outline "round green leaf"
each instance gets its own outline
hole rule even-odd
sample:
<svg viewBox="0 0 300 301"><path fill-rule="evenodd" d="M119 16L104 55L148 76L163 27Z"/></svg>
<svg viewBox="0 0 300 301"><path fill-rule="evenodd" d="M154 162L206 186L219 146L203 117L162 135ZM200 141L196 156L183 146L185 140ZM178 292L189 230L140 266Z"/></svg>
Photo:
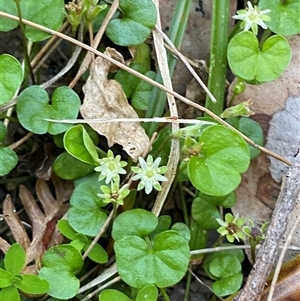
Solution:
<svg viewBox="0 0 300 301"><path fill-rule="evenodd" d="M201 157L193 157L189 160L187 168L189 177L192 185L204 193L210 195L223 196L228 194L237 188L241 180L240 173L245 172L249 165L250 159L248 146L244 140L236 133L220 125L214 125L205 129L200 136L200 143L202 143L201 152Z"/></svg>
<svg viewBox="0 0 300 301"><path fill-rule="evenodd" d="M220 226L219 225L217 221L216 218L221 218L221 216L215 205L212 205L205 200L199 197L194 199L192 206L192 215L193 217L200 226L201 228L206 229L216 229Z"/></svg>
<svg viewBox="0 0 300 301"><path fill-rule="evenodd" d="M166 215L162 215L158 217L158 223L154 231L150 233L150 238L153 240L156 236L158 234L164 231L169 230L170 226L171 226L172 220L170 216Z"/></svg>
<svg viewBox="0 0 300 301"><path fill-rule="evenodd" d="M71 240L77 239L76 238L76 236L77 232L72 228L67 220L63 219L62 219L57 222L57 226L61 233L66 237Z"/></svg>
<svg viewBox="0 0 300 301"><path fill-rule="evenodd" d="M21 65L17 59L10 55L6 54L2 54L0 57L0 96L1 94L0 102L0 106L8 101L13 97L20 86L23 80L23 71Z"/></svg>
<svg viewBox="0 0 300 301"><path fill-rule="evenodd" d="M73 180L84 176L89 174L94 170L94 166L90 164L81 161L72 156L67 152L64 152L58 156L55 161L53 165L53 169L56 174L61 178L67 180Z"/></svg>
<svg viewBox="0 0 300 301"><path fill-rule="evenodd" d="M4 288L12 285L11 279L13 275L9 272L5 270L0 268L0 288Z"/></svg>
<svg viewBox="0 0 300 301"><path fill-rule="evenodd" d="M300 29L299 6L299 0L287 0L283 1L279 0L260 0L258 6L260 10L270 9L272 11L268 15L271 19L267 24L270 30L278 34L286 36L298 34L300 33Z"/></svg>
<svg viewBox="0 0 300 301"><path fill-rule="evenodd" d="M228 123L235 127L242 133L248 137L258 145L262 146L264 142L263 131L259 123L249 118L243 117L239 118L241 119L235 118L231 118L226 120ZM249 144L248 145L251 159L252 159L258 156L260 152L260 150L256 148Z"/></svg>
<svg viewBox="0 0 300 301"><path fill-rule="evenodd" d="M215 294L221 297L224 296L230 295L236 292L240 289L243 280L243 276L241 272L235 274L221 279L216 281L212 284L212 289Z"/></svg>
<svg viewBox="0 0 300 301"><path fill-rule="evenodd" d="M20 301L21 299L20 295L17 289L13 286L8 286L10 287L6 287L0 290L0 300L11 301Z"/></svg>
<svg viewBox="0 0 300 301"><path fill-rule="evenodd" d="M83 264L83 260L81 254L73 247L69 245L58 245L47 250L45 254L42 259L43 266L57 271L67 271L74 274L80 270Z"/></svg>
<svg viewBox="0 0 300 301"><path fill-rule="evenodd" d="M1 147L0 145L0 156L1 160L0 169L0 176L3 176L7 174L17 165L18 161L18 157L14 151L8 147Z"/></svg>
<svg viewBox="0 0 300 301"><path fill-rule="evenodd" d="M217 278L223 278L237 273L241 271L241 264L237 257L233 255L225 254L219 254L221 255L215 257L210 263L209 266L209 270L212 275Z"/></svg>
<svg viewBox="0 0 300 301"><path fill-rule="evenodd" d="M122 213L116 218L113 224L112 236L115 241L119 240L127 236L135 236L144 237L148 235L155 230L156 226L157 228L158 220L156 216L152 213L143 209L132 209L134 210L129 210Z"/></svg>
<svg viewBox="0 0 300 301"><path fill-rule="evenodd" d="M77 294L80 284L79 280L70 272L65 270L59 270L46 267L42 267L42 268L39 272L39 276L44 279L48 281L50 287L47 293L52 297L59 299L68 299L72 298Z"/></svg>
<svg viewBox="0 0 300 301"><path fill-rule="evenodd" d="M49 284L46 280L42 279L36 275L24 274L26 275L22 275L22 280L13 284L13 285L22 291L29 294L42 294L46 293L49 289Z"/></svg>
<svg viewBox="0 0 300 301"><path fill-rule="evenodd" d="M96 236L102 227L107 217L107 215L100 208L106 205L97 195L100 191L100 188L97 189L92 183L87 182L83 182L76 187L71 197L70 201L71 207L68 212L68 220L72 228L79 233L81 233L90 236ZM99 188L101 184L99 181Z"/></svg>
<svg viewBox="0 0 300 301"><path fill-rule="evenodd" d="M94 165L98 158L98 154L95 147L94 143L85 129L82 125L76 125L68 129L64 136L64 146L67 152L82 162Z"/></svg>
<svg viewBox="0 0 300 301"><path fill-rule="evenodd" d="M152 285L148 285L148 286L143 287L138 293L136 297L135 301L156 301L158 297L158 291L156 287L157 286Z"/></svg>
<svg viewBox="0 0 300 301"><path fill-rule="evenodd" d="M63 86L58 88L54 91L52 96L51 105L49 103L49 97L46 91L42 88L38 86L30 86L30 87L22 91L18 97L17 104L17 111L19 120L24 128L37 134L44 134L47 132L54 135L64 132L72 126L70 124L66 124L47 121L43 119L55 119L59 120L64 119L76 119L80 108L80 99L76 93L72 89Z"/></svg>
<svg viewBox="0 0 300 301"><path fill-rule="evenodd" d="M237 76L254 83L257 82L261 83L262 82L272 81L276 79L281 75L288 65L290 61L292 53L288 41L283 37L278 35L269 37L263 44L261 50L259 47L259 42L256 36L251 31L246 31L238 34L231 39L228 45L228 49L227 53L229 66Z"/></svg>
<svg viewBox="0 0 300 301"><path fill-rule="evenodd" d="M20 273L23 269L25 266L26 260L26 256L25 252L23 248L20 244L16 243L14 243L8 250L6 254L4 259L4 263L6 270L10 272L12 275L16 275Z"/></svg>
<svg viewBox="0 0 300 301"><path fill-rule="evenodd" d="M122 239L116 241L114 247L116 255L116 261L119 274L124 282L133 287L140 288L149 285L155 285L158 287L166 287L174 285L181 280L186 273L190 257L188 244L184 238L174 231L166 231L157 235L152 246L146 243L146 241L137 236L127 236Z"/></svg>
<svg viewBox="0 0 300 301"><path fill-rule="evenodd" d="M123 293L117 290L113 289L107 289L103 291L102 291L99 296L99 301L110 301L114 300L123 301L132 301L130 298Z"/></svg>
<svg viewBox="0 0 300 301"><path fill-rule="evenodd" d="M141 0L137 1L133 0L120 0L119 3L120 8L123 13L122 19L114 19L110 21L106 29L106 34L115 44L123 46L131 46L138 45L142 43L147 39L151 32L151 29L155 26L157 17L157 12L155 6L151 0Z"/></svg>

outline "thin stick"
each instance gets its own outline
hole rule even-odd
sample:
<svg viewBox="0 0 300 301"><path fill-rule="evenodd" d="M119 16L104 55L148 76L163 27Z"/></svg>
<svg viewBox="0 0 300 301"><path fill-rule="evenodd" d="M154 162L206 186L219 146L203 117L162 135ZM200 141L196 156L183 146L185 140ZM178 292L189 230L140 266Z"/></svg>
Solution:
<svg viewBox="0 0 300 301"><path fill-rule="evenodd" d="M277 263L273 276L269 292L268 296L267 301L272 301L273 296L280 271L281 267L283 263L284 257L287 250L288 246L292 239L294 234L297 229L299 225L300 220L300 216L299 214L285 242Z"/></svg>
<svg viewBox="0 0 300 301"><path fill-rule="evenodd" d="M102 53L89 46L61 33L38 24L27 20L23 19L23 23L25 24L41 30L60 37L89 51L109 61L114 64L120 68L137 77L166 92L167 93L172 95L181 101L189 105L194 107L210 116L221 124L225 126L240 135L243 139L254 147L267 154L279 160L288 165L293 165L289 161L275 153L263 147L258 145L246 136L225 121L221 118L206 108L196 103L169 89L163 85L138 72L133 69ZM0 16L3 17L18 21L17 17L7 13L0 11ZM13 101L9 104L15 103L16 100ZM2 107L0 107L0 112L2 111Z"/></svg>
<svg viewBox="0 0 300 301"><path fill-rule="evenodd" d="M179 163L180 155L180 143L179 139L172 139L170 153L167 165L168 169L165 175L168 179L168 181L163 183L161 191L160 190L158 194L151 212L158 217L169 193L171 186L176 175L177 168ZM154 5L155 4L158 14L156 26L153 32L153 37L158 64L161 74L164 85L172 91L173 91L171 79L170 74L168 67L168 60L166 50L164 47L163 39L161 34L159 34L161 26L159 10L159 0L153 0ZM172 118L178 120L178 114L176 102L173 94L167 94L167 99L168 105ZM172 133L178 132L179 128L179 123L172 123Z"/></svg>

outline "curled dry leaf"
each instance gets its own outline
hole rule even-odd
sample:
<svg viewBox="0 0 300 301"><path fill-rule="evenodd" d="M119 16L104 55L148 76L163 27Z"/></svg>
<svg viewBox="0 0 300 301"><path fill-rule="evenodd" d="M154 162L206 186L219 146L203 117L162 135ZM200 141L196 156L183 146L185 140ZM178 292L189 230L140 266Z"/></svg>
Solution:
<svg viewBox="0 0 300 301"><path fill-rule="evenodd" d="M28 265L24 270L24 272L32 273L36 272L36 266L44 252L51 246L61 243L63 238L56 228L56 221L65 214L68 208L66 201L68 201L73 190L73 186L71 182L66 182L53 175L52 176L52 181L55 188L55 198L51 192L47 182L43 179L38 179L36 186L36 190L38 197L43 209L43 212L30 192L25 186L21 185L19 189L19 195L25 210L31 222L32 230L32 238L31 241L22 222L16 212L10 196L7 196L3 205L3 212L4 218L12 233L16 241L22 245L26 253L26 265ZM7 251L8 244L2 237L0 240L0 247L3 252ZM35 265L29 265L31 262L35 262Z"/></svg>
<svg viewBox="0 0 300 301"><path fill-rule="evenodd" d="M84 85L83 90L85 96L80 111L84 119L88 119L103 118L107 119L122 118L139 118L134 110L129 104L120 84L114 80L106 78L108 74L114 66L108 61L98 56L91 64L89 77ZM116 143L120 144L128 154L135 162L140 157L148 146L149 139L144 130L138 122L109 122L100 124L91 123L90 125L94 130L107 138L109 147ZM107 48L105 54L119 61L123 62L123 56L113 48Z"/></svg>

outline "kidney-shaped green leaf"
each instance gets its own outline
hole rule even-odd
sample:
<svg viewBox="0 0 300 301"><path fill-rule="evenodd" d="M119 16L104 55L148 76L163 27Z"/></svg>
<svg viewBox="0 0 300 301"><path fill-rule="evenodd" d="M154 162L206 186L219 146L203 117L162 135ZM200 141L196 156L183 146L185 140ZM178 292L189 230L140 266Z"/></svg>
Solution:
<svg viewBox="0 0 300 301"><path fill-rule="evenodd" d="M157 14L155 6L151 0L141 0L137 1L133 0L120 0L119 2L120 8L123 13L122 19L117 18L110 21L106 29L106 34L115 44L123 46L131 46L138 45L142 43L147 39L150 34L151 30L156 24Z"/></svg>
<svg viewBox="0 0 300 301"><path fill-rule="evenodd" d="M17 111L19 120L24 128L37 134L44 134L47 132L54 135L64 132L72 126L70 124L66 124L47 121L43 119L55 119L59 120L64 119L73 119L77 118L80 106L80 98L72 89L63 86L58 88L54 91L52 96L51 105L49 103L49 97L46 91L42 88L38 86L31 86L20 93L17 102Z"/></svg>
<svg viewBox="0 0 300 301"><path fill-rule="evenodd" d="M39 24L51 29L56 30L61 26L64 16L63 12L64 8L64 0L44 0L42 1L28 0L25 1L20 1L21 11L23 18L28 20ZM35 42L43 40L50 36L49 33L47 33L26 25L25 28L25 34L27 38ZM0 10L9 13L13 15L17 15L17 7L15 1L0 1ZM18 26L19 22L10 20L6 18L0 18L0 31L10 31Z"/></svg>
<svg viewBox="0 0 300 301"><path fill-rule="evenodd" d="M152 285L148 285L148 286L143 287L138 293L136 297L135 301L146 301L144 300L151 301L156 301L158 297L158 291L156 286Z"/></svg>
<svg viewBox="0 0 300 301"><path fill-rule="evenodd" d="M260 10L270 9L272 11L267 15L272 19L266 23L270 29L270 30L278 34L286 36L298 34L300 33L300 29L299 6L299 0L288 0L284 1L278 0L260 0L258 5Z"/></svg>
<svg viewBox="0 0 300 301"><path fill-rule="evenodd" d="M237 188L241 180L240 174L246 171L249 165L250 161L249 149L245 141L235 132L220 125L214 125L205 129L200 136L200 143L202 143L201 152L201 156L192 157L189 161L187 167L190 180L194 187L195 187L205 194L220 196L228 194Z"/></svg>
<svg viewBox="0 0 300 301"><path fill-rule="evenodd" d="M288 41L283 37L278 35L272 36L264 42L261 49L259 47L259 42L256 36L252 32L248 31L246 32L242 32L233 37L228 44L228 49L227 53L229 66L236 75L250 82L257 83L272 81L280 76L289 64L291 57L291 50Z"/></svg>
<svg viewBox="0 0 300 301"><path fill-rule="evenodd" d="M23 79L23 71L21 65L17 59L10 55L6 54L2 54L0 57L0 94L1 96L0 101L0 105L4 104L12 98L21 84Z"/></svg>
<svg viewBox="0 0 300 301"><path fill-rule="evenodd" d="M106 213L105 213L100 209L107 204L102 202L98 195L96 194L100 193L100 188L98 189L91 183L87 182L83 182L76 187L71 197L70 201L71 207L68 212L68 220L72 228L79 233L81 233L90 236L96 236L100 230L104 223L107 217ZM99 188L101 184L99 181Z"/></svg>
<svg viewBox="0 0 300 301"><path fill-rule="evenodd" d="M133 287L141 288L147 285L155 285L158 287L166 287L174 285L182 279L187 270L190 256L188 243L181 235L174 231L170 230L157 235L153 243L148 242L137 236L127 236L122 239L116 241L114 247L116 255L116 261L119 274L124 282Z"/></svg>
<svg viewBox="0 0 300 301"><path fill-rule="evenodd" d="M113 225L112 234L113 239L117 241L127 236L135 236L144 237L148 235L155 230L158 223L157 217L152 213L143 209L132 209L134 210L129 210L122 213L116 218Z"/></svg>

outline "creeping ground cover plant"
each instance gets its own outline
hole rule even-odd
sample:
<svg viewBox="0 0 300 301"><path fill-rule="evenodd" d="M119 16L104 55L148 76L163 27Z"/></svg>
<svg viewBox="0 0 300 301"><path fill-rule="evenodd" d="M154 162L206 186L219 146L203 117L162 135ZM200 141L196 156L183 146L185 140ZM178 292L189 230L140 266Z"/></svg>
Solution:
<svg viewBox="0 0 300 301"><path fill-rule="evenodd" d="M24 53L19 56L10 49L0 49L0 179L1 187L0 288L0 299L10 301L57 300L142 301L171 301L175 293L184 301L194 298L192 283L202 278L209 287L205 300L221 300L240 291L249 273L241 245L248 244L251 263L256 261L256 247L266 239L269 221L257 225L250 217L233 214L231 209L236 203L236 191L251 163L264 149L264 132L260 124L251 118L255 113L251 98L232 106L236 95L243 93L247 84L258 85L277 79L289 65L292 53L287 37L299 34L299 19L296 15L298 1L249 1L231 17L233 1L212 1L210 30L211 34L210 57L207 71L197 70L196 75L207 73L209 92L205 100L192 101L176 93L178 87L171 88L171 78L179 57L185 61L189 54L178 55L190 16L192 0L177 0L170 27L161 29L163 1L151 0L123 0L115 1L81 0L63 1L0 0L0 30L4 36L18 34L17 39ZM186 112L178 105L180 100L200 111L191 119L184 118ZM235 81L230 101L226 103L227 81ZM201 12L205 14L205 1L199 1Z"/></svg>

